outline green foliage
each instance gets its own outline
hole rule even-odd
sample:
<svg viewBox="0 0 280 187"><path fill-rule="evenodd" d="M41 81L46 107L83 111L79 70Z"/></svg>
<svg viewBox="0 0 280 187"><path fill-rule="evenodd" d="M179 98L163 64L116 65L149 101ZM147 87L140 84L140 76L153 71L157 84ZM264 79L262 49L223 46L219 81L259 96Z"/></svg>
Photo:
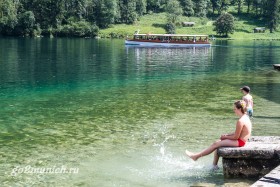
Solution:
<svg viewBox="0 0 280 187"><path fill-rule="evenodd" d="M223 11L224 12L228 11L229 6L232 5L238 4L238 11L240 14L239 10L240 11L243 4L243 0L210 0L210 2L209 2L212 8L212 13L214 14L216 10L220 15Z"/></svg>
<svg viewBox="0 0 280 187"><path fill-rule="evenodd" d="M227 38L228 34L229 33L233 33L234 31L234 18L231 14L227 13L222 13L224 14L220 15L214 23L215 28L214 29L217 33L219 35L226 36Z"/></svg>
<svg viewBox="0 0 280 187"><path fill-rule="evenodd" d="M165 29L167 34L175 34L176 32L176 27L174 23L169 22L169 24L168 22L165 26Z"/></svg>
<svg viewBox="0 0 280 187"><path fill-rule="evenodd" d="M121 18L120 18L123 24L124 23L131 24L135 22L137 20L136 5L136 0L125 0L123 1L119 1L120 13Z"/></svg>
<svg viewBox="0 0 280 187"><path fill-rule="evenodd" d="M140 29L140 33L165 33L165 31L164 27L166 24L166 17L165 13L160 13L156 14L148 14L142 17L140 21L137 22L137 24L128 24L130 25L124 24L116 24L109 28L99 30L99 36L103 38L110 38L113 36L116 38L123 38L127 36L132 36L132 35L136 30Z"/></svg>
<svg viewBox="0 0 280 187"><path fill-rule="evenodd" d="M197 17L206 17L207 13L208 0L193 0L194 4L194 8L195 14Z"/></svg>
<svg viewBox="0 0 280 187"><path fill-rule="evenodd" d="M238 14L240 14L244 3L244 0L236 0L236 2L238 6Z"/></svg>
<svg viewBox="0 0 280 187"><path fill-rule="evenodd" d="M227 11L228 8L231 2L230 0L217 0L218 8L218 14L220 14L225 11Z"/></svg>
<svg viewBox="0 0 280 187"><path fill-rule="evenodd" d="M32 11L28 11L23 13L19 16L19 25L21 25L24 29L27 28L27 29L29 28L33 28L35 24L35 20L36 20L34 15Z"/></svg>
<svg viewBox="0 0 280 187"><path fill-rule="evenodd" d="M146 12L147 2L147 0L137 0L136 3L136 11L139 16L143 16Z"/></svg>
<svg viewBox="0 0 280 187"><path fill-rule="evenodd" d="M63 15L63 1L65 0L25 0L27 1L22 1L23 3L23 7L27 10L32 10L35 16L36 20L40 25L42 29L48 30L49 28L54 27L54 28L61 24L62 19Z"/></svg>
<svg viewBox="0 0 280 187"><path fill-rule="evenodd" d="M39 25L36 25L36 20L34 15L32 11L26 11L26 12L19 14L18 25L16 26L15 33L22 36L36 36L41 33Z"/></svg>
<svg viewBox="0 0 280 187"><path fill-rule="evenodd" d="M179 16L181 16L183 12L179 2L176 0L170 0L166 6L166 12L167 20L170 24L171 23L175 24Z"/></svg>
<svg viewBox="0 0 280 187"><path fill-rule="evenodd" d="M250 8L253 1L254 0L245 0L245 3L247 7L247 13L251 12L250 11Z"/></svg>
<svg viewBox="0 0 280 187"><path fill-rule="evenodd" d="M116 38L122 38L127 36L131 37L136 30L140 29L140 33L158 33L162 34L166 33L165 27L166 23L166 18L165 13L156 13L144 15L136 24L129 25L125 24L116 24L109 28L99 30L98 36L105 38L115 37ZM250 40L269 39L280 39L280 32L268 33L270 32L260 33L254 33L252 32L255 27L264 27L266 23L264 20L256 20L255 17L245 13L242 14L234 21L235 29L233 34L230 34L230 39ZM187 21L192 21L196 23L194 27L188 27L176 26L176 34L199 34L216 35L216 31L213 31L214 27L212 19L207 18L189 17L182 16L182 20Z"/></svg>
<svg viewBox="0 0 280 187"><path fill-rule="evenodd" d="M18 22L17 13L17 8L16 10L17 3L12 2L14 1L6 0L2 0L0 3L0 31L1 33L9 35L13 33L14 29Z"/></svg>
<svg viewBox="0 0 280 187"><path fill-rule="evenodd" d="M216 0L210 0L210 2L212 7L212 11L213 15L216 9L217 11L219 8L219 2Z"/></svg>
<svg viewBox="0 0 280 187"><path fill-rule="evenodd" d="M115 22L115 18L117 14L117 4L116 0L94 0L92 5L93 7L93 13L94 17L93 18L98 26L101 28L105 28L109 26L111 24Z"/></svg>
<svg viewBox="0 0 280 187"><path fill-rule="evenodd" d="M156 13L163 12L166 5L168 1L169 0L148 0L147 3L147 11L150 11Z"/></svg>
<svg viewBox="0 0 280 187"><path fill-rule="evenodd" d="M100 28L105 31L99 34L103 36L124 37L138 29L145 30L145 32L162 33L166 31L166 24L171 23L175 24L177 32L198 34L213 33L213 26L208 24L223 12L230 12L240 19L240 26L234 31L238 33L245 32L249 34L254 27L264 27L269 28L271 33L277 31L280 19L279 0L0 0L0 35L23 35L27 36L46 35L80 36L82 37L90 35L94 36L98 33L92 30L92 24L96 29ZM181 28L180 21L182 14L189 17L184 17L183 21L193 21L197 24L192 28ZM252 19L248 22L241 22L248 19ZM118 28L121 25L127 28ZM226 34L219 31L221 35ZM245 12L249 12L245 17ZM160 18L154 18L155 15ZM156 14L152 13L160 12Z"/></svg>
<svg viewBox="0 0 280 187"><path fill-rule="evenodd" d="M269 28L271 33L275 30L276 30L279 24L280 14L280 0L269 0L266 5L265 8L265 19L267 22L268 28Z"/></svg>
<svg viewBox="0 0 280 187"><path fill-rule="evenodd" d="M86 3L89 1L85 0L73 0L69 1L65 0L64 1L62 5L64 12L63 16L64 16L65 19L68 19L69 17L73 17L79 21L85 18L87 13L86 8L90 5Z"/></svg>
<svg viewBox="0 0 280 187"><path fill-rule="evenodd" d="M98 35L98 31L99 31L98 27L94 25L92 25L88 22L82 21L78 21L80 22L77 22L61 26L53 32L54 35L66 37L68 36L83 37L93 37Z"/></svg>
<svg viewBox="0 0 280 187"><path fill-rule="evenodd" d="M194 11L193 7L194 9L194 5L192 1L193 0L181 0L180 3L181 1L181 5L183 9L183 15L186 16L192 16L194 15Z"/></svg>

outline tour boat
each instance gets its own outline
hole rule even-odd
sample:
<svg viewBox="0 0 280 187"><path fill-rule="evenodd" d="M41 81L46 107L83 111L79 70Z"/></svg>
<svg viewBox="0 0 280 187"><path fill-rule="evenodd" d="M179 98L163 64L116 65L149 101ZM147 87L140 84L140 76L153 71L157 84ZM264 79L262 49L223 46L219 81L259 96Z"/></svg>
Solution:
<svg viewBox="0 0 280 187"><path fill-rule="evenodd" d="M132 39L128 39L128 37L125 41L125 45L147 46L154 46L173 47L210 47L211 45L208 39L208 35L196 35L176 34L141 34L135 33Z"/></svg>

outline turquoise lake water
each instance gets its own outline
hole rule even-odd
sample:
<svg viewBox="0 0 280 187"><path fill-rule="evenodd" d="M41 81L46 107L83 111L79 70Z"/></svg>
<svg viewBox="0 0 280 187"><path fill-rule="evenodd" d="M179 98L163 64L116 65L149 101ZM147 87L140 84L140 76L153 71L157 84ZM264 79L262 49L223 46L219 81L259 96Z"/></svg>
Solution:
<svg viewBox="0 0 280 187"><path fill-rule="evenodd" d="M185 149L199 151L220 137L222 133L233 132L237 118L232 109L234 100L241 99L242 95L239 88L245 85L251 86L255 104L253 123L253 135L279 136L280 114L280 72L273 69L273 64L280 64L280 41L214 41L212 48L148 48L126 47L123 40L67 39L50 39L44 38L32 39L0 38L0 46L0 154L0 186L158 186L189 186L193 185L216 186L236 185L241 186L248 186L255 181L247 179L224 179L221 169L214 173L210 171L212 154L194 162L184 155ZM58 169L56 173L40 172L36 170L46 168ZM58 172L61 167L75 172L66 173Z"/></svg>

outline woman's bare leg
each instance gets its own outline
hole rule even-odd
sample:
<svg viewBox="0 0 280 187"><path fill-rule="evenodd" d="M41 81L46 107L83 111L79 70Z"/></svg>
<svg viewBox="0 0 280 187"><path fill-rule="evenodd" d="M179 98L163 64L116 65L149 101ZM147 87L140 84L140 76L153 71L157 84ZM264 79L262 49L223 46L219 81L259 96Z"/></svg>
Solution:
<svg viewBox="0 0 280 187"><path fill-rule="evenodd" d="M187 150L186 151L187 156L188 156L194 160L195 161L199 158L203 156L205 156L211 153L215 150L220 147L237 147L238 145L238 141L236 140L232 140L227 139L223 140L219 140L215 142L207 148L202 151L198 153L193 153Z"/></svg>
<svg viewBox="0 0 280 187"><path fill-rule="evenodd" d="M213 165L216 166L218 164L219 158L217 151L217 148L214 152L214 154Z"/></svg>

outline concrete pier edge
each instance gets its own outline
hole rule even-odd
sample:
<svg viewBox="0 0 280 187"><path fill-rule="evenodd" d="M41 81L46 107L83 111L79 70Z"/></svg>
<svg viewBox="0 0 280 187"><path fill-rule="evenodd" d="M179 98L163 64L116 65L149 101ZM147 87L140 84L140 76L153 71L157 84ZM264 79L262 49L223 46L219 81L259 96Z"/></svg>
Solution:
<svg viewBox="0 0 280 187"><path fill-rule="evenodd" d="M251 187L279 187L280 185L280 165L274 169L269 173L260 179L250 186Z"/></svg>
<svg viewBox="0 0 280 187"><path fill-rule="evenodd" d="M224 177L229 178L234 178L238 177L245 178L260 178L261 184L257 187L263 186L267 186L276 185L280 187L280 136L252 136L249 140L244 147L222 147L218 149L218 156L222 157L223 165L223 169ZM275 182L279 182L278 184Z"/></svg>

